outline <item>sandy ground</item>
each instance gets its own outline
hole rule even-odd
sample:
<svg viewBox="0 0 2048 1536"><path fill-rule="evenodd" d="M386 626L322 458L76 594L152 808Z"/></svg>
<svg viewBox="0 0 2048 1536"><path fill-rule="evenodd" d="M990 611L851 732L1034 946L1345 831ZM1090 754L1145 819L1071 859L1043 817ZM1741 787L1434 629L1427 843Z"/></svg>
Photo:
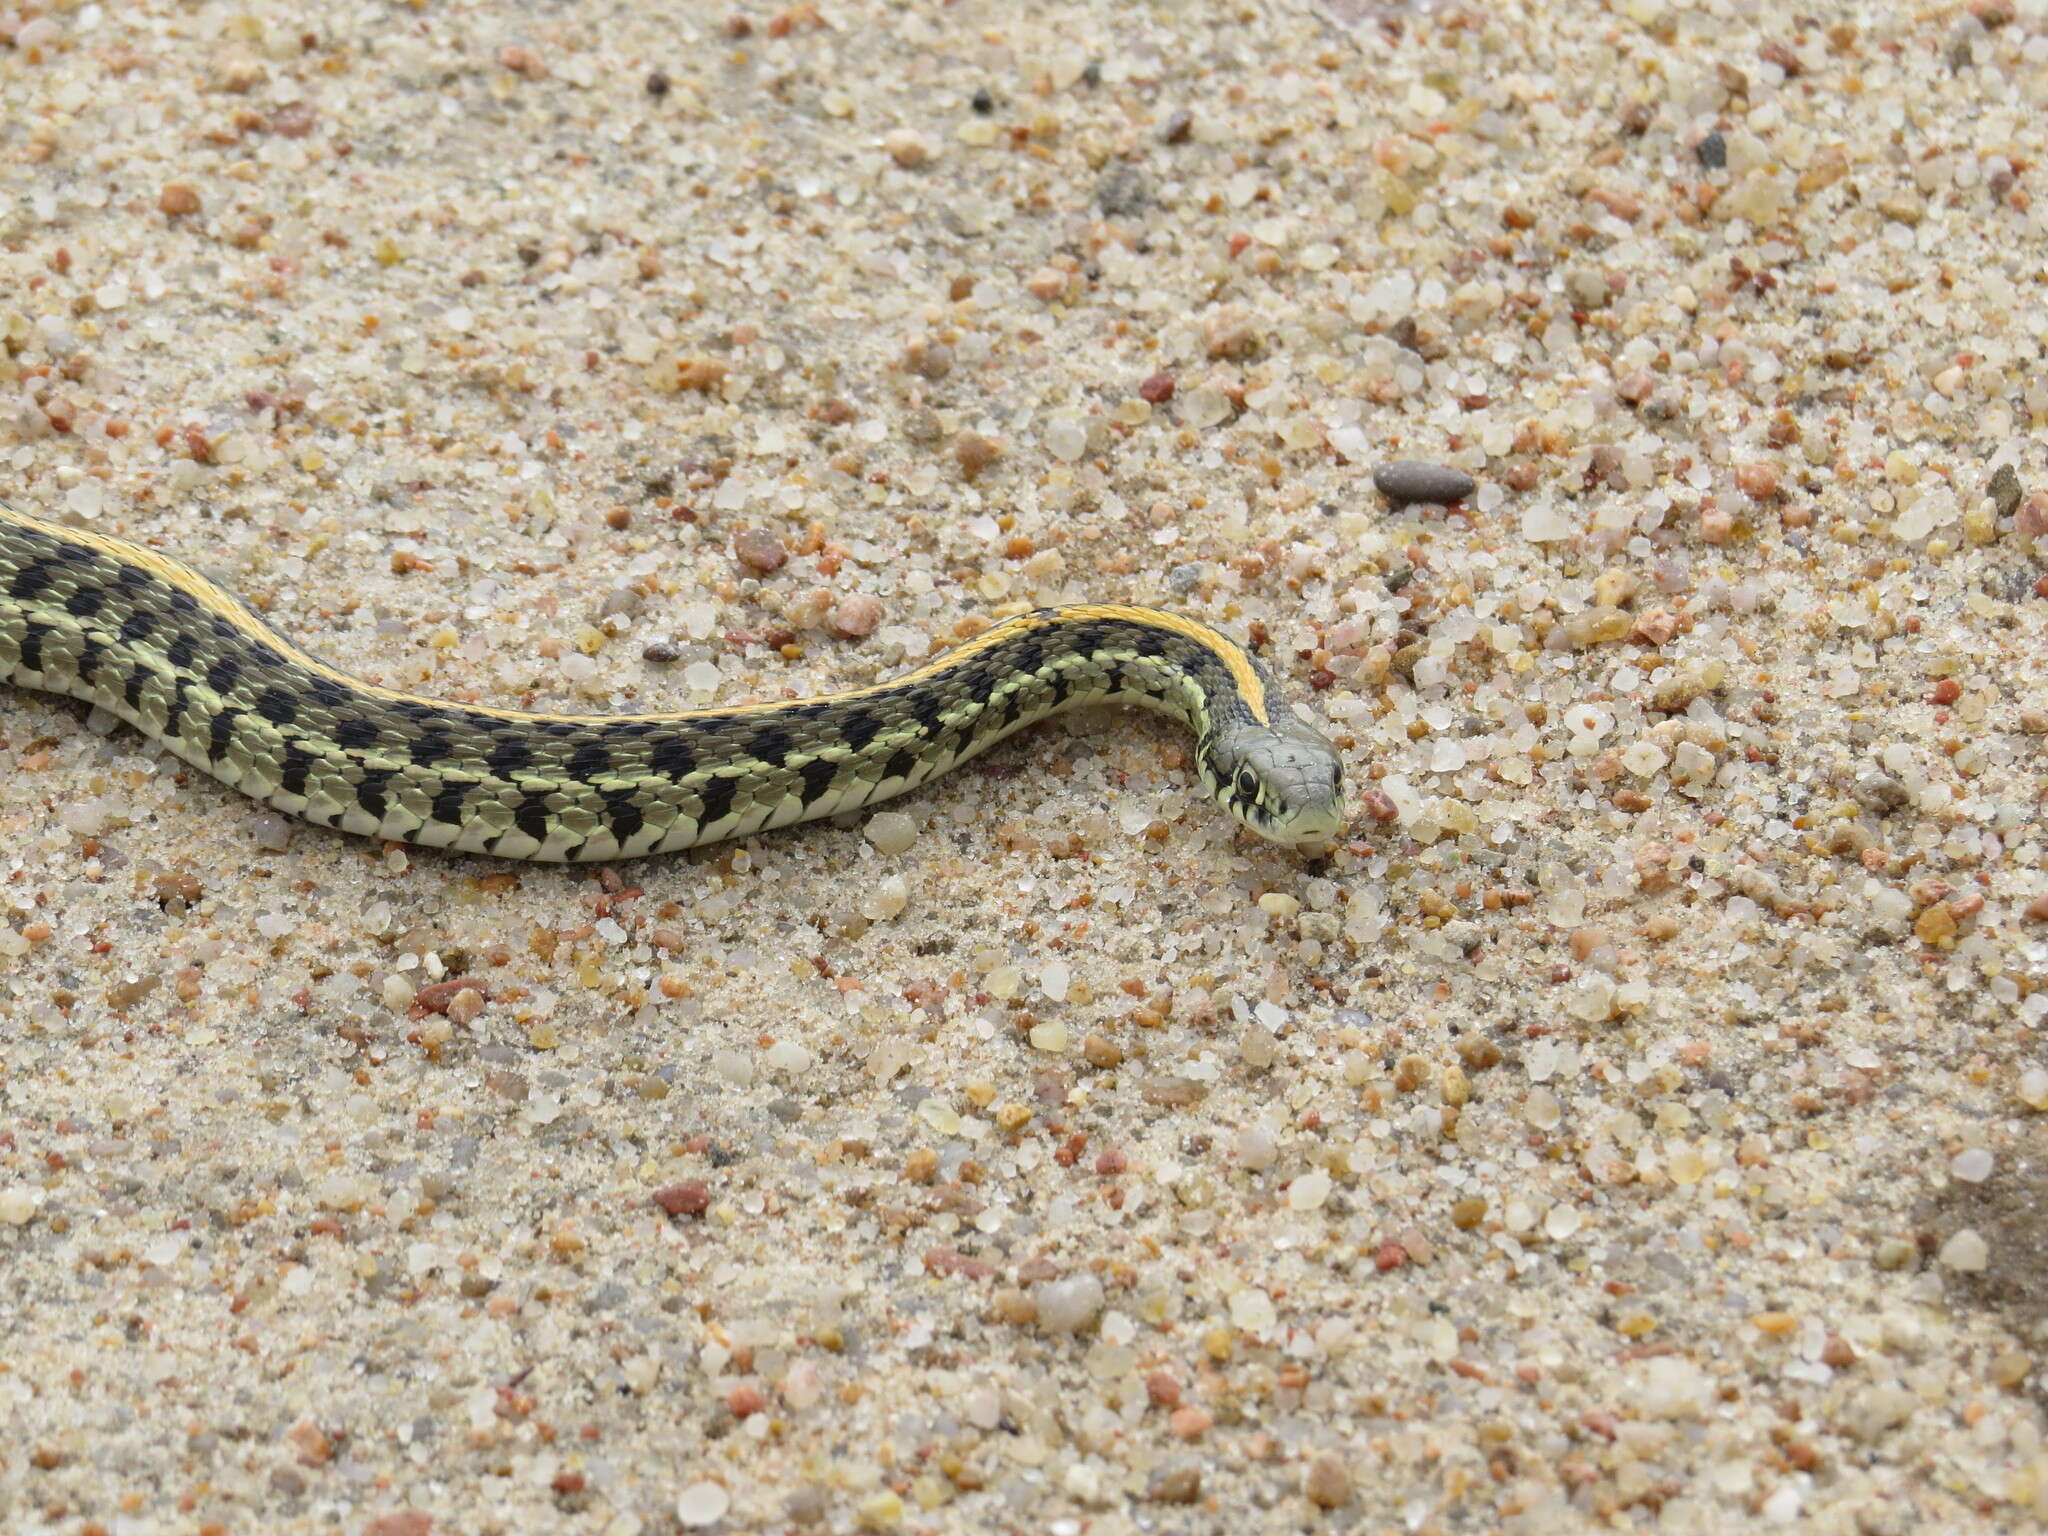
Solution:
<svg viewBox="0 0 2048 1536"><path fill-rule="evenodd" d="M2048 5L1547 4L796 5L44 3L0 12L0 489L11 503L175 552L364 676L452 698L599 712L784 696L881 678L1030 603L1133 598L1248 636L1345 749L1353 826L1319 862L1252 843L1195 793L1184 739L1149 718L1070 717L901 804L910 821L816 826L679 858L567 872L406 851L285 824L80 708L9 689L0 713L0 1525L27 1533L914 1532L2017 1531L2046 1514L2048 891L2041 806L2048 308ZM1395 458L1462 467L1479 486L1458 508L1391 506L1371 473Z"/></svg>

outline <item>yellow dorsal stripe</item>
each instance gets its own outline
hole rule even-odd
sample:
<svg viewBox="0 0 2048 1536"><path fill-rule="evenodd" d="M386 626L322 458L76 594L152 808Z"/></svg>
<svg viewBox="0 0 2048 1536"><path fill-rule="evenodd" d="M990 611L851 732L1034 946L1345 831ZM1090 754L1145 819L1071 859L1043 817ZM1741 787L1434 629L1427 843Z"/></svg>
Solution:
<svg viewBox="0 0 2048 1536"><path fill-rule="evenodd" d="M216 614L305 669L379 699L448 708L508 721L675 722L771 712L790 707L791 700L713 706L701 709L592 716L573 716L439 700L370 683L319 660L273 629L238 598L183 564L159 552L98 531L54 525L0 504L0 517L91 548L116 560L142 567L162 581L191 595L206 611ZM1119 621L1164 631L1203 646L1225 666L1252 716L1263 725L1269 718L1263 681L1242 648L1205 623L1159 610L1119 604L1080 604L1022 614L996 625L907 674L849 690L807 697L799 702L838 703L855 700L949 671L987 650L1033 629L1085 620Z"/></svg>

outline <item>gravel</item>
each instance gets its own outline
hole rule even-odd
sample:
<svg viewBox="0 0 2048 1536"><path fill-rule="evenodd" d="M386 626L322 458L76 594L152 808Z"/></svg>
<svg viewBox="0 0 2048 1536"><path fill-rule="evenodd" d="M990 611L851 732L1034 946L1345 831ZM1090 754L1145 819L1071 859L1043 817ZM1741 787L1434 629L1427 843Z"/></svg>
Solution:
<svg viewBox="0 0 2048 1536"><path fill-rule="evenodd" d="M858 690L1047 603L1148 601L1232 631L1341 747L1353 825L1314 862L1245 839L1196 786L1193 741L1130 711L1060 721L869 815L619 867L523 868L290 828L112 721L26 692L0 698L0 1242L12 1298L0 1497L9 1530L443 1531L737 1529L1211 1528L2026 1530L2048 1518L2038 1174L2048 1153L2048 839L2037 794L2048 727L2048 397L2034 312L2048 231L2048 11L2035 1L1813 15L1707 3L1404 10L1398 29L1333 8L1011 7L998 32L942 8L428 7L409 13L138 3L0 12L10 191L0 252L0 448L8 502L195 560L307 647L384 685L514 710L644 712Z"/></svg>
<svg viewBox="0 0 2048 1536"><path fill-rule="evenodd" d="M1411 461L1399 461L1378 466L1373 472L1373 483L1380 493L1397 506L1418 502L1440 504L1460 502L1471 496L1476 488L1476 482L1470 475L1447 466Z"/></svg>

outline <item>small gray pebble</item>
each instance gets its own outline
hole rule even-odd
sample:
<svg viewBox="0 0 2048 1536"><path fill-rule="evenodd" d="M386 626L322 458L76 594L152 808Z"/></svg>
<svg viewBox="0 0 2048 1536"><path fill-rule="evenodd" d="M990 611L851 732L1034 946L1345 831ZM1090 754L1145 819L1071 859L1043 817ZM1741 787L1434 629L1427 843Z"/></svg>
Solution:
<svg viewBox="0 0 2048 1536"><path fill-rule="evenodd" d="M584 1302L584 1311L592 1314L617 1308L630 1298L630 1292L625 1286L615 1281L610 1281L599 1286Z"/></svg>
<svg viewBox="0 0 2048 1536"><path fill-rule="evenodd" d="M2015 469L2011 464L2001 465L1990 481L1989 493L2000 516L2012 516L2016 511L2022 498L2023 490Z"/></svg>
<svg viewBox="0 0 2048 1536"><path fill-rule="evenodd" d="M1470 475L1450 467L1417 461L1398 461L1378 466L1373 473L1375 488L1398 506L1418 502L1440 504L1462 501L1473 493L1477 484Z"/></svg>
<svg viewBox="0 0 2048 1536"><path fill-rule="evenodd" d="M1066 1279L1047 1281L1035 1287L1039 1324L1048 1333L1063 1334L1081 1332L1092 1325L1104 1306L1105 1292L1100 1280L1092 1274L1086 1273Z"/></svg>
<svg viewBox="0 0 2048 1536"><path fill-rule="evenodd" d="M785 1498L783 1509L786 1518L798 1525L814 1525L824 1519L830 1508L829 1494L822 1485L808 1484L796 1489Z"/></svg>
<svg viewBox="0 0 2048 1536"><path fill-rule="evenodd" d="M1103 213L1111 218L1128 217L1141 213L1151 199L1150 184L1143 172L1128 163L1117 162L1099 180L1096 191L1096 200Z"/></svg>
<svg viewBox="0 0 2048 1536"><path fill-rule="evenodd" d="M1894 814L1912 803L1912 793L1902 782L1888 775L1871 773L1859 777L1852 789L1852 798L1865 809L1881 817Z"/></svg>
<svg viewBox="0 0 2048 1536"><path fill-rule="evenodd" d="M1727 162L1727 150L1725 138L1718 130L1709 133L1698 142L1695 153L1702 166L1711 170L1724 169Z"/></svg>
<svg viewBox="0 0 2048 1536"><path fill-rule="evenodd" d="M642 653L642 659L647 662L657 664L669 664L679 659L681 653L676 646L666 641L656 641L646 646Z"/></svg>
<svg viewBox="0 0 2048 1536"><path fill-rule="evenodd" d="M1470 922L1453 922L1445 925L1441 936L1468 956L1482 945L1484 934L1478 924Z"/></svg>
<svg viewBox="0 0 2048 1536"><path fill-rule="evenodd" d="M258 847L267 852L283 852L289 848L292 838L292 826L283 816L263 814L254 818L251 824L251 832Z"/></svg>

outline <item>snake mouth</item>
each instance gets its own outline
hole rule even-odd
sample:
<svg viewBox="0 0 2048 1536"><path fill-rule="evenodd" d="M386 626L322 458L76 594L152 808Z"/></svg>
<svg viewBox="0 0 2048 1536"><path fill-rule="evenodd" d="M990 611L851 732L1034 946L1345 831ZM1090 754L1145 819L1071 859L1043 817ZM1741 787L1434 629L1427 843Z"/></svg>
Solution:
<svg viewBox="0 0 2048 1536"><path fill-rule="evenodd" d="M1301 850L1310 850L1327 846L1340 838L1346 824L1342 803L1334 801L1327 805L1300 806L1274 814L1261 804L1239 809L1240 819L1263 839L1281 846Z"/></svg>
<svg viewBox="0 0 2048 1536"><path fill-rule="evenodd" d="M1287 825L1264 829L1264 835L1273 842L1298 850L1306 851L1325 848L1334 843L1341 837L1345 825L1341 811L1335 811L1327 815L1299 816Z"/></svg>

